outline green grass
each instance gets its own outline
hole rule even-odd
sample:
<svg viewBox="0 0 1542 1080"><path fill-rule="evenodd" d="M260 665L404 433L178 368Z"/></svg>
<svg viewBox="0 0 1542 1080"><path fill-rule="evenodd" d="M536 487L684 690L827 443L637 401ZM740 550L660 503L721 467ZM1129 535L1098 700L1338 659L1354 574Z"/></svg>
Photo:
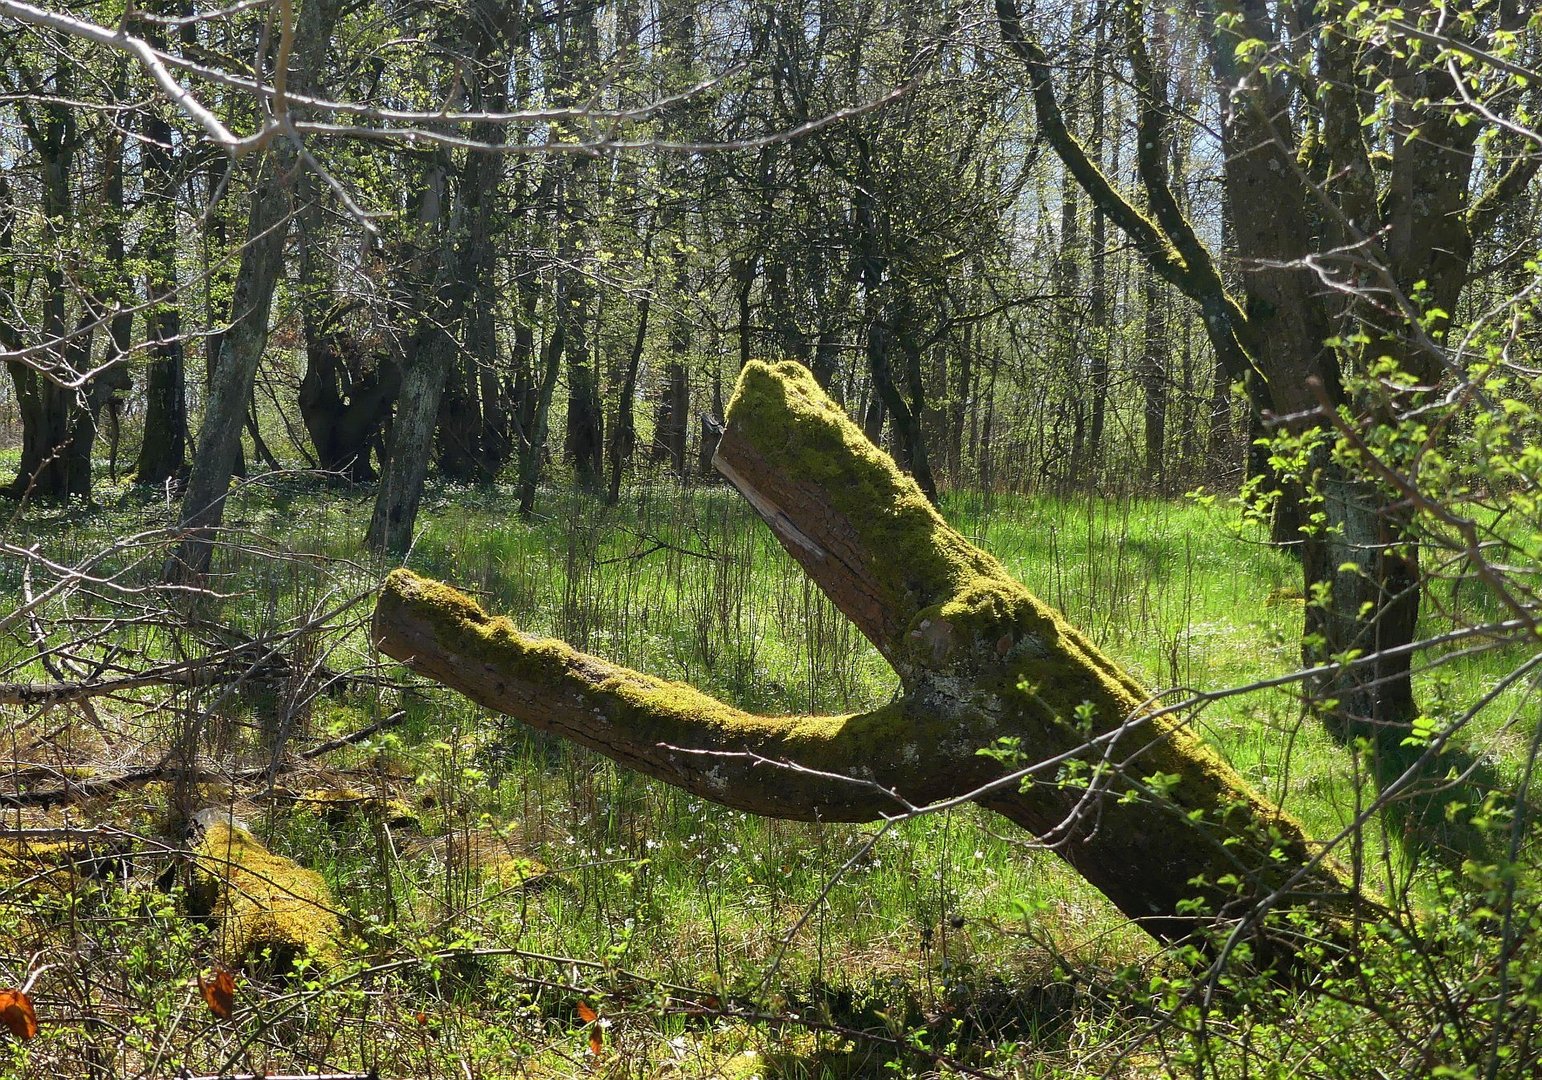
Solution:
<svg viewBox="0 0 1542 1080"><path fill-rule="evenodd" d="M43 920L33 893L0 878L1 983L23 971L34 944L60 963L41 983L45 1038L0 1046L0 1075L76 1074L107 1022L131 1033L106 1051L114 1075L155 1075L155 1062L201 1068L380 1068L381 1076L518 1075L849 1075L934 1068L938 1053L999 1075L1140 1075L1200 1043L1151 1041L1153 1029L1195 1030L1186 1004L1164 1001L1163 978L1177 969L1059 861L1000 820L970 809L880 828L773 822L725 811L519 727L442 690L419 686L406 699L408 722L328 759L272 797L253 801L254 783L204 791L241 802L269 844L327 876L355 940L349 964L309 981L244 985L236 1023L214 1023L188 986L211 955L208 937L174 912L143 873L120 887L95 886ZM888 699L896 682L875 652L810 584L745 504L726 489L635 489L614 509L576 492L543 492L541 517L519 520L510 492L431 488L409 566L466 588L525 628L766 712L853 711ZM1296 662L1301 607L1295 564L1217 508L1187 503L953 495L945 513L1153 689L1209 692L1289 672ZM218 556L220 599L200 614L257 633L283 631L372 588L386 568L358 557L368 499L289 482L244 490L227 517L246 550ZM1200 730L1256 784L1326 838L1349 822L1367 797L1350 756L1320 733L1287 687L1216 701L1195 718ZM50 751L85 769L158 753L194 714L213 767L262 764L261 734L283 690L181 693L150 714L118 704L89 717L15 714L9 756L49 725L62 725ZM167 523L166 507L122 492L101 510L28 514L22 533L59 563L77 563L116 539ZM1223 1042L1196 1052L1238 1061L1238 1031L1263 1058L1299 1037L1246 1014L1287 1008L1269 993L1200 1018ZM1516 661L1515 653L1492 652L1421 678L1420 691L1454 716ZM390 827L369 812L321 816L293 796L330 783L400 798L418 809L420 827ZM341 734L391 713L399 692L381 684L315 701L310 738ZM1475 725L1473 752L1513 760L1528 689L1516 687ZM365 602L313 636L333 669L364 669L372 660L360 629ZM74 810L152 831L165 817L160 788ZM84 615L122 612L129 601L82 589L48 627L61 635ZM189 639L162 626L123 629L116 644L161 656ZM43 677L24 638L0 645L0 681ZM1363 856L1372 882L1408 869L1372 829ZM111 558L126 584L151 580L159 547ZM592 1056L577 1001L593 1001L606 1021L601 1055ZM509 854L550 871L527 888L495 866ZM78 989L104 975L103 950L126 952L101 995ZM20 594L20 566L0 563L2 595ZM750 1022L717 1016L723 1004L782 1018ZM931 1050L896 1058L895 1042L924 1040ZM1326 1041L1302 1060L1331 1061Z"/></svg>

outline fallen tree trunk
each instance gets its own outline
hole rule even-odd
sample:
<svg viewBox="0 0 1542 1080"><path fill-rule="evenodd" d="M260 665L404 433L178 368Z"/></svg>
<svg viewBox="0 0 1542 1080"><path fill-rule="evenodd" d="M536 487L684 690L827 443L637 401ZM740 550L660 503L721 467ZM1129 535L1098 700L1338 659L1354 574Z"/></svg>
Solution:
<svg viewBox="0 0 1542 1080"><path fill-rule="evenodd" d="M372 634L380 650L479 702L720 804L767 816L826 821L872 821L944 799L971 796L1043 839L1122 911L1159 939L1171 941L1229 926L1263 906L1285 914L1311 911L1336 924L1361 904L1343 873L1314 850L1300 824L1264 800L1174 716L1157 714L1146 691L987 555L949 527L911 480L865 438L801 365L747 364L730 407L714 465L754 504L783 545L894 667L905 690L899 702L853 716L766 717L748 714L687 687L616 666L552 640L529 637L451 588L398 569L388 578L375 611ZM1291 943L1251 924L1247 930L1256 958L1296 951ZM1020 782L1001 783L1019 761L1052 763ZM993 746L1014 752L983 756Z"/></svg>
<svg viewBox="0 0 1542 1080"><path fill-rule="evenodd" d="M192 818L195 830L192 883L187 895L188 908L213 920L222 961L231 967L253 967L269 973L288 974L301 959L327 965L338 959L341 934L336 902L321 875L267 849L223 807L201 810Z"/></svg>

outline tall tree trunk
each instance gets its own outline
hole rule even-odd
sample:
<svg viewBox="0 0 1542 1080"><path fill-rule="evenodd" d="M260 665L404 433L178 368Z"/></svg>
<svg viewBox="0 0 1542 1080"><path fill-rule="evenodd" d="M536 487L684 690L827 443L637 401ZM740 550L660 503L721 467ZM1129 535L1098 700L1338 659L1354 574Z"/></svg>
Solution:
<svg viewBox="0 0 1542 1080"><path fill-rule="evenodd" d="M27 125L29 138L40 162L45 227L58 257L44 271L42 340L55 343L39 354L41 367L53 375L52 379L29 360L7 360L22 423L22 449L17 475L3 494L51 502L90 498L90 453L96 425L87 398L87 390L60 385L82 376L90 367L92 317L85 315L74 333L67 332L67 287L63 259L68 246L60 232L75 218L71 187L80 137L72 108L63 100L42 104L40 119L30 115ZM69 94L66 74L61 72L59 94Z"/></svg>
<svg viewBox="0 0 1542 1080"><path fill-rule="evenodd" d="M1087 443L1087 452L1095 481L1103 462L1106 418L1111 369L1110 356L1114 338L1109 316L1107 269L1107 217L1095 201L1091 210L1089 234L1090 273L1088 304L1089 337L1087 349L1091 399ZM1107 68L1107 0L1095 0L1093 13L1095 40L1092 70L1090 145L1095 156L1101 158L1102 148L1108 141L1105 137L1107 106L1105 84ZM1112 141L1112 172L1118 173L1119 139Z"/></svg>
<svg viewBox="0 0 1542 1080"><path fill-rule="evenodd" d="M501 190L504 158L496 153L469 154L451 191L448 159L441 161L427 179L419 221L436 240L425 252L433 271L416 275L432 281L405 366L398 406L365 543L376 552L401 552L410 545L437 428L442 462L456 478L480 480L487 476L482 437L485 417L478 398L483 383L474 365L496 363L496 345L491 336L477 337L485 323L467 309L479 292L488 309L479 318L490 317L494 205ZM507 103L507 69L490 62L504 42L513 42L529 31L519 8L474 3L457 27L468 39L475 63L465 77L472 108ZM474 129L474 138L494 144L504 139L500 126L483 124ZM484 356L461 349L462 339L488 349Z"/></svg>
<svg viewBox="0 0 1542 1080"><path fill-rule="evenodd" d="M591 316L592 290L586 280L575 277L570 285L566 310L558 315L567 321L564 349L567 365L569 395L563 448L574 468L576 483L585 490L596 490L602 486L604 446L598 380L591 353L589 327Z"/></svg>
<svg viewBox="0 0 1542 1080"><path fill-rule="evenodd" d="M438 415L438 405L447 372L453 361L458 347L453 334L429 317L413 340L412 356L405 366L396 414L392 424L386 460L365 540L371 551L401 553L410 548Z"/></svg>
<svg viewBox="0 0 1542 1080"><path fill-rule="evenodd" d="M186 580L200 577L210 569L213 547L224 513L224 502L235 467L257 367L266 344L273 291L282 270L284 235L287 229L290 201L288 172L294 165L293 153L281 144L265 154L252 190L248 231L232 297L230 325L222 337L179 521L186 537L165 570L170 578Z"/></svg>
<svg viewBox="0 0 1542 1080"><path fill-rule="evenodd" d="M946 465L949 481L955 488L965 486L964 461L966 431L975 400L975 386L978 376L975 360L975 352L979 326L973 322L963 327L957 344L949 406L947 432Z"/></svg>
<svg viewBox="0 0 1542 1080"><path fill-rule="evenodd" d="M544 461L549 423L550 408L564 353L566 321L559 315L566 303L566 291L570 283L569 272L559 272L554 292L552 329L545 343L541 377L533 393L528 437L522 447L519 459L519 513L527 517L534 512L535 499Z"/></svg>
<svg viewBox="0 0 1542 1080"><path fill-rule="evenodd" d="M225 500L240 450L240 434L251 400L256 371L267 341L272 296L283 267L283 249L290 218L296 154L286 138L275 140L259 161L250 199L247 235L235 281L229 327L221 338L179 524L185 538L164 569L168 578L190 580L208 573L217 531L223 519ZM342 6L340 0L304 0L297 20L288 86L302 94L311 88L327 51Z"/></svg>
<svg viewBox="0 0 1542 1080"><path fill-rule="evenodd" d="M677 306L670 320L668 335L668 352L662 396L657 410L651 457L656 461L665 460L676 476L685 477L690 389L688 363L692 340L692 328L686 308L689 285L689 270L680 254L675 255L674 283Z"/></svg>
<svg viewBox="0 0 1542 1080"><path fill-rule="evenodd" d="M1142 275L1142 289L1144 305L1143 344L1139 370L1139 380L1143 391L1144 463L1147 482L1158 495L1165 496L1167 491L1166 427L1170 358L1170 347L1167 338L1163 291L1155 275L1148 271Z"/></svg>
<svg viewBox="0 0 1542 1080"><path fill-rule="evenodd" d="M145 232L141 242L145 253L146 335L150 343L150 360L146 368L144 432L133 477L137 484L160 487L179 475L186 465L188 437L185 356L178 289L176 204L181 184L173 143L172 128L160 111L153 108L145 114L145 142L141 150L147 208ZM153 44L160 30L153 22L145 27Z"/></svg>
<svg viewBox="0 0 1542 1080"><path fill-rule="evenodd" d="M379 553L401 553L411 545L419 502L431 458L445 384L459 352L457 334L469 289L462 265L464 216L458 193L450 191L448 162L440 161L425 176L424 196L419 213L422 247L416 275L429 283L420 298L412 340L403 358L402 383L376 498L365 539L368 548Z"/></svg>
<svg viewBox="0 0 1542 1080"><path fill-rule="evenodd" d="M84 389L85 416L79 422L80 433L71 444L77 460L73 470L86 477L87 495L89 499L93 447L104 410L107 414L110 434L110 474L116 482L118 418L123 396L133 386L129 368L136 297L128 262L124 231L127 215L124 185L124 142L128 135L129 117L125 116L104 136L100 157L102 171L102 210L98 232L106 263L100 287L94 286L87 292L87 315L96 320L107 318L108 354ZM127 74L125 65L116 64L113 94L118 101L127 98ZM90 363L89 347L84 358Z"/></svg>
<svg viewBox="0 0 1542 1080"><path fill-rule="evenodd" d="M651 311L651 294L644 294L638 304L637 324L631 349L628 356L617 404L616 417L612 426L609 444L610 475L606 501L610 505L618 504L624 469L635 449L636 436L635 417L635 403L638 380ZM645 241L643 261L647 261L648 245Z"/></svg>

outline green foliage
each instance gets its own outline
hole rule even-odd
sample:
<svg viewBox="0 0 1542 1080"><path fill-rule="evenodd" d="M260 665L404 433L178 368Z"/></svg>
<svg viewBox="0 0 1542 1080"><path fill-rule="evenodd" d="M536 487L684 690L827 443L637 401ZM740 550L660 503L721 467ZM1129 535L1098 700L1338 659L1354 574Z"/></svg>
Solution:
<svg viewBox="0 0 1542 1080"><path fill-rule="evenodd" d="M1410 1076L1427 1060L1464 1068L1500 1045L1503 1075L1522 1075L1536 1049L1512 1033L1526 1030L1534 949L1506 950L1503 914L1533 886L1532 854L1417 874L1369 821L1359 830L1364 870L1400 901L1400 922L1375 930L1373 955L1359 970L1332 971L1326 994L1298 996L1234 968L1197 977L1099 904L1051 854L1025 851L976 811L880 829L764 821L726 812L490 718L446 694L408 702L406 722L328 760L363 795L411 803L417 826L367 812L319 816L308 801L278 802L252 819L269 844L325 876L359 951L288 983L239 982L235 1025L217 1024L187 987L218 942L152 886L163 858L149 845L128 885L82 889L69 920L0 882L0 914L27 944L125 958L119 999L136 1018L117 1071L129 1075L159 1054L210 1071L241 1061L246 1037L274 1041L272 1063L321 1054L333 1067L428 1075L460 1060L494 1075L518 1059L534 1074L575 1075L592 1055L575 1001L594 1001L604 1022L601 1067L707 1075L759 1061L761 1075L922 1073L945 1055L994 1075L1096 1075L1117 1067L1281 1076L1283 1061L1320 1076L1357 1076L1367 1060ZM561 515L528 523L507 517L507 494L435 489L414 563L425 572L457 575L539 632L587 632L591 649L696 682L765 711L866 707L888 693L881 666L861 640L820 630L838 625L746 509L722 491L649 490L611 511L582 496L549 493ZM960 496L945 511L1147 680L1221 687L1292 669L1297 606L1259 601L1296 580L1292 562L1220 506ZM1369 790L1353 763L1301 717L1288 689L1213 702L1200 727L1248 777L1327 837L1352 823ZM356 504L333 493L241 493L233 516L308 551L345 550ZM315 584L300 564L251 559L225 610L251 627L281 623L290 604L307 611ZM41 1039L13 1050L12 1073L80 1059L90 1009L61 990L47 990ZM1500 669L1492 652L1452 661L1464 674L1443 686L1439 710L1471 709ZM75 519L55 515L28 525L59 559L101 544ZM358 693L315 710L324 723L354 730L385 711ZM1471 724L1472 743L1518 768L1513 728ZM1494 797L1474 817L1505 838L1516 807ZM129 533L143 511L125 503L96 526ZM1522 704L1525 688L1511 685L1497 699L1500 716ZM498 864L545 867L546 882L500 872ZM825 672L867 670L868 681L826 682ZM339 1027L395 1036L332 1041ZM808 913L785 951L781 939Z"/></svg>

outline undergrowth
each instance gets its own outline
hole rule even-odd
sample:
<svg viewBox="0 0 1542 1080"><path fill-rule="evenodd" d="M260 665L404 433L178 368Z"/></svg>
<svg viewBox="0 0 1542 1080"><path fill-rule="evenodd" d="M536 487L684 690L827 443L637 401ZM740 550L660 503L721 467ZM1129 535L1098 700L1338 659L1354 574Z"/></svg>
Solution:
<svg viewBox="0 0 1542 1080"><path fill-rule="evenodd" d="M6 835L38 841L0 862L0 989L32 974L41 1035L25 1042L0 1035L0 1076L175 1076L285 1071L434 1076L1361 1075L1367 1061L1393 1075L1527 1075L1536 1053L1530 1027L1542 984L1513 917L1515 891L1532 887L1525 857L1417 862L1370 817L1342 849L1403 917L1385 928L1380 968L1335 972L1311 995L1229 971L1207 978L1133 929L1053 855L981 810L960 810L884 827L775 822L729 812L532 732L376 662L362 625L384 567L357 560L365 497L282 479L238 493L213 587L183 627L136 611L133 589L153 580L163 537L121 547L90 570L123 590L85 586L13 627L0 648L0 682L41 682L129 652L153 660L213 655L236 636L271 643L285 665L234 679L123 693L83 705L3 709L11 793L126 777L177 754L178 770L62 805L6 809ZM453 582L524 628L764 712L851 711L888 701L896 682L879 657L780 550L751 510L728 490L639 487L612 509L581 493L547 492L540 518L517 519L508 491L430 488L409 567ZM947 517L1151 687L1183 698L1280 676L1296 667L1302 601L1292 560L1212 503L963 494L945 500ZM322 873L337 900L345 941L336 962L239 971L232 1016L215 1016L201 991L222 953L217 926L187 916L187 812L222 805L274 851ZM1328 839L1351 825L1373 795L1354 759L1314 727L1288 683L1196 706L1194 723L1259 789ZM167 519L164 507L124 492L105 508L28 515L19 531L57 566L76 566ZM1530 682L1516 680L1465 733L1464 748L1512 782L1528 759ZM1494 649L1422 673L1420 695L1454 715L1496 687L1518 658ZM0 562L0 610L20 610L37 569ZM1526 804L1493 802L1478 816L1495 837L1521 836ZM369 736L310 759L292 755L364 729ZM40 829L86 849L43 853Z"/></svg>

